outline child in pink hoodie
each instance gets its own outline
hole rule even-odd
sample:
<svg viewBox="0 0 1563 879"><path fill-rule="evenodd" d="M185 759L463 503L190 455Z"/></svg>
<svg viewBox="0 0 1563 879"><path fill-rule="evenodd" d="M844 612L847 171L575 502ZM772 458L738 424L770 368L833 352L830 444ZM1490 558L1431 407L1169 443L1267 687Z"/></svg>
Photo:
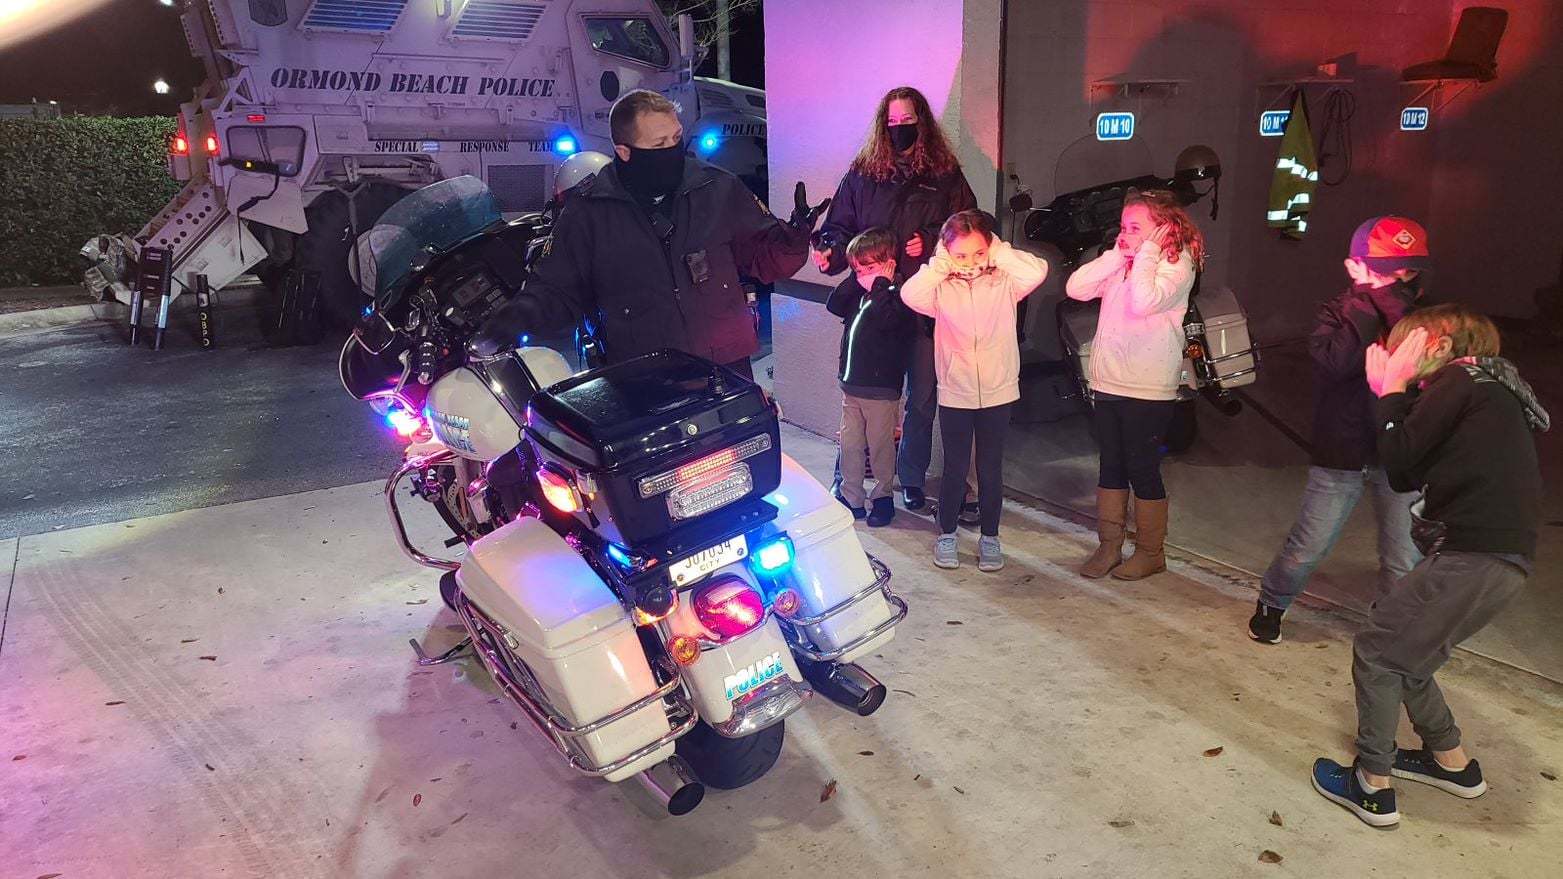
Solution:
<svg viewBox="0 0 1563 879"><path fill-rule="evenodd" d="M1097 493L1099 546L1081 568L1083 576L1137 580L1166 569L1162 544L1167 530L1168 502L1160 471L1163 438L1177 398L1186 341L1183 326L1189 296L1205 256L1201 232L1169 191L1148 191L1125 199L1116 247L1078 269L1066 282L1066 295L1075 300L1103 300L1089 365L1095 433L1100 449L1099 487ZM1135 494L1135 553L1126 561L1122 560L1130 488Z"/></svg>
<svg viewBox="0 0 1563 879"><path fill-rule="evenodd" d="M1016 316L1017 304L1045 280L1048 264L1031 254L1016 250L994 235L995 219L983 211L969 210L954 214L944 223L933 258L902 286L902 301L914 311L935 318L935 360L940 427L944 458L939 515L940 534L935 543L935 564L942 568L958 568L957 520L966 490L966 473L975 446L981 526L979 570L996 572L1004 566L998 531L1002 502L1003 443L1013 403L1019 399L1019 357Z"/></svg>

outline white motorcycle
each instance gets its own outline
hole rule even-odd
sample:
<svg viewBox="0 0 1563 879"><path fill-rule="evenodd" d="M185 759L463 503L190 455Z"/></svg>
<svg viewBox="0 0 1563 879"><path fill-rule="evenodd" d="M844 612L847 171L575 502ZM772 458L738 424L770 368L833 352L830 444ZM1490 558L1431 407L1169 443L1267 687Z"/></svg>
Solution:
<svg viewBox="0 0 1563 879"><path fill-rule="evenodd" d="M885 699L886 687L854 662L890 641L908 606L890 590L890 571L861 548L850 513L781 449L777 409L761 388L710 362L670 350L575 374L558 350L528 345L489 357L470 355L465 342L504 296L509 256L525 253L536 228L501 221L486 188L470 177L436 183L398 203L360 242L364 284L376 297L341 356L342 383L356 398L374 401L409 444L384 489L395 536L410 559L441 571L441 598L459 615L469 638L442 655L430 657L414 642L420 665L450 662L471 648L505 694L578 772L615 782L638 777L673 814L685 814L701 802L705 786L736 789L761 777L779 757L786 719L816 692L864 716ZM450 560L412 545L399 506L403 483L440 512L466 556Z"/></svg>

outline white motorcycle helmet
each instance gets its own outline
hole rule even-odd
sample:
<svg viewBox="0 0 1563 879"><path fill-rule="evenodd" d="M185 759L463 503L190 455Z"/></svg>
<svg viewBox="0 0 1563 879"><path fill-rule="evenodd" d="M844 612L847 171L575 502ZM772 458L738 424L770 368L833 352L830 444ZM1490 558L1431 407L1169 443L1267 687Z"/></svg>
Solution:
<svg viewBox="0 0 1563 879"><path fill-rule="evenodd" d="M590 151L581 151L572 155L561 164L555 176L555 200L562 200L566 192L591 179L613 160L610 157L601 153Z"/></svg>

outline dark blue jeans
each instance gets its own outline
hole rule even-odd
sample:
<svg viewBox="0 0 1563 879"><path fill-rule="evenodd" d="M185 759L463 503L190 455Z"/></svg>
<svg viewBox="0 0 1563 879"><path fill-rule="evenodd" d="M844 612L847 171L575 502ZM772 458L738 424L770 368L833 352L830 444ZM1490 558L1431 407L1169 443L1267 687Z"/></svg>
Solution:
<svg viewBox="0 0 1563 879"><path fill-rule="evenodd" d="M914 347L911 364L908 369L905 408L902 423L902 432L897 457L897 476L902 487L921 488L925 486L932 455L933 426L937 412L937 383L934 362L934 347L932 338L924 338L919 331Z"/></svg>

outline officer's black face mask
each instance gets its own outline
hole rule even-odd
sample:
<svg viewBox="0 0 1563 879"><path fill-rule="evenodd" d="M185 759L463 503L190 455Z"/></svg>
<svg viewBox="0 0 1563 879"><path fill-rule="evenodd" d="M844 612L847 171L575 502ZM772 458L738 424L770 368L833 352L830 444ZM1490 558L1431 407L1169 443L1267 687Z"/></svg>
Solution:
<svg viewBox="0 0 1563 879"><path fill-rule="evenodd" d="M683 178L686 147L681 143L670 147L646 149L630 147L630 159L626 162L615 157L621 181L632 194L653 198L665 197L676 191Z"/></svg>
<svg viewBox="0 0 1563 879"><path fill-rule="evenodd" d="M916 143L918 135L918 126L915 122L910 124L888 125L888 132L891 143L898 152L904 152L912 147Z"/></svg>

